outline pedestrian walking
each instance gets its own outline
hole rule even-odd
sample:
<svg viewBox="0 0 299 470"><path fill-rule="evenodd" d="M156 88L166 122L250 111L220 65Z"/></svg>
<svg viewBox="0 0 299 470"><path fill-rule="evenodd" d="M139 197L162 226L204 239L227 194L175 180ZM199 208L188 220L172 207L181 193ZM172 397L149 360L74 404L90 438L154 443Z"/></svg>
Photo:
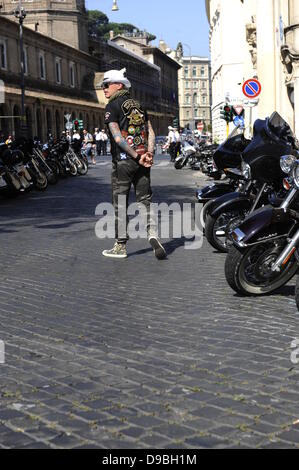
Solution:
<svg viewBox="0 0 299 470"><path fill-rule="evenodd" d="M179 154L180 156L181 150L181 136L179 130L176 128L174 128L175 142L176 140L174 149L175 159Z"/></svg>
<svg viewBox="0 0 299 470"><path fill-rule="evenodd" d="M168 126L168 129L169 131L167 139L168 139L169 149L171 163L172 162L175 160L175 151L176 141L174 129L172 126Z"/></svg>
<svg viewBox="0 0 299 470"><path fill-rule="evenodd" d="M106 129L102 129L100 135L101 133L101 150L103 155L107 155L107 148L108 136L105 130Z"/></svg>
<svg viewBox="0 0 299 470"><path fill-rule="evenodd" d="M93 136L85 129L83 131L83 146L84 152L87 158L89 157L91 159L91 163L95 165L96 163L95 158L92 151L93 140Z"/></svg>
<svg viewBox="0 0 299 470"><path fill-rule="evenodd" d="M116 241L112 249L102 251L103 256L121 259L127 257L126 244L128 239L127 228L127 208L130 189L133 183L137 203L145 209L147 236L157 258L162 260L167 255L157 235L157 228L151 216L151 210L152 192L150 182L150 175L153 158L155 139L155 135L147 114L138 101L132 99L129 91L131 84L126 75L126 69L119 70L111 70L105 73L102 85L105 97L109 100L105 110L105 123L108 128L111 143L112 165L112 192L115 215L115 233ZM120 228L125 227L124 234Z"/></svg>

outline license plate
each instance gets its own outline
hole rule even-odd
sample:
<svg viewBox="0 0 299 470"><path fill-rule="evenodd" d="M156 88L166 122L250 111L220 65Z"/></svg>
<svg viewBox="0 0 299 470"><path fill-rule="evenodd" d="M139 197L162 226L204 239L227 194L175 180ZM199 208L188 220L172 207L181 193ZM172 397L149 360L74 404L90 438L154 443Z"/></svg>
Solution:
<svg viewBox="0 0 299 470"><path fill-rule="evenodd" d="M0 177L0 187L4 187L8 185L7 184L3 179L4 178Z"/></svg>

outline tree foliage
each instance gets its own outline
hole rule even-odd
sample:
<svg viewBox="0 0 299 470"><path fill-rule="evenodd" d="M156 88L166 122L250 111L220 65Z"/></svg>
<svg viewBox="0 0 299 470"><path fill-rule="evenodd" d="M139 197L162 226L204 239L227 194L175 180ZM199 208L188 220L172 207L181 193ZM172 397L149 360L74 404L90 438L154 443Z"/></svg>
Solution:
<svg viewBox="0 0 299 470"><path fill-rule="evenodd" d="M126 32L133 33L135 30L137 33L142 32L137 27L129 23L120 23L110 22L108 17L102 12L97 10L88 10L88 25L89 35L95 38L109 39L109 32L112 30L115 36L122 33ZM148 33L149 41L155 40L157 37L150 33Z"/></svg>

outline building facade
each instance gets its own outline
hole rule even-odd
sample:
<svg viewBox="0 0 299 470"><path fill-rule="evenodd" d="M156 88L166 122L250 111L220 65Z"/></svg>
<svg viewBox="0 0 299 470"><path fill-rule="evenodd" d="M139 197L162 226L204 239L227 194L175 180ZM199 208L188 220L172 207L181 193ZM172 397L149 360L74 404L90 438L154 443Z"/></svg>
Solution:
<svg viewBox="0 0 299 470"><path fill-rule="evenodd" d="M180 127L195 130L198 122L203 123L207 132L211 127L211 91L210 68L210 62L208 58L196 56L185 56L183 46L180 42L176 50L171 50L161 39L159 48L166 53L176 61L181 67L178 72L179 104L179 113Z"/></svg>
<svg viewBox="0 0 299 470"><path fill-rule="evenodd" d="M245 106L246 118L246 125L250 128L256 118L264 118L274 111L278 111L298 135L299 131L299 119L298 115L299 95L299 2L295 0L206 0L207 15L210 23L210 43L212 67L212 116L214 137L222 140L225 136L225 122L220 120L220 108L227 102L234 104L242 102ZM250 108L250 102L242 95L242 84L249 78L256 78L261 82L262 91L254 107Z"/></svg>
<svg viewBox="0 0 299 470"><path fill-rule="evenodd" d="M110 41L96 41L89 37L85 25L85 13L84 1L67 0L63 2L43 0L32 2L28 0L23 3L27 13L23 27L25 91L25 115L29 134L45 140L50 129L57 137L65 127L65 114L71 114L72 118L83 120L84 127L92 131L94 127L102 127L104 123L104 112L106 101L99 85L104 72L110 69L127 68L127 74L132 83L132 96L141 101L148 110L151 121L157 134L165 134L170 121L177 115L177 102L170 93L177 84L174 72L170 73L161 58L161 65L156 65L150 55L140 56L125 49ZM19 25L11 13L19 4L11 0L2 0L4 13L0 14L0 79L4 84L5 95L4 102L0 104L0 130L6 134L19 135L21 126L21 95L20 85L21 79ZM176 70L179 66L166 56L165 63L172 62L176 65L171 68ZM169 73L170 92L167 88L167 77ZM38 29L33 25L38 18ZM63 23L63 18L69 19ZM82 19L78 13L82 13Z"/></svg>
<svg viewBox="0 0 299 470"><path fill-rule="evenodd" d="M161 112L167 116L169 120L173 120L173 117L178 117L179 113L178 71L181 67L180 64L158 48L150 46L148 39L148 34L140 32L120 35L114 37L111 34L111 42L135 54L144 59L148 62L158 67L160 71L159 79L161 92L159 105Z"/></svg>

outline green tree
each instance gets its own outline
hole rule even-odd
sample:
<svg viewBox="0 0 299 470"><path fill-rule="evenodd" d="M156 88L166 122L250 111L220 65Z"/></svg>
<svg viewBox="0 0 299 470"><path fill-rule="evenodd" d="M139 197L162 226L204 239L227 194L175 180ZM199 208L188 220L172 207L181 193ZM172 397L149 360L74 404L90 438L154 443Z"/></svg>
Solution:
<svg viewBox="0 0 299 470"><path fill-rule="evenodd" d="M133 33L133 31L141 32L137 27L129 23L120 23L110 22L108 17L102 12L97 10L88 10L88 27L89 35L96 38L102 38L108 40L109 38L109 32L112 30L115 36L121 34L125 32ZM157 37L150 33L148 33L149 41L155 40Z"/></svg>

